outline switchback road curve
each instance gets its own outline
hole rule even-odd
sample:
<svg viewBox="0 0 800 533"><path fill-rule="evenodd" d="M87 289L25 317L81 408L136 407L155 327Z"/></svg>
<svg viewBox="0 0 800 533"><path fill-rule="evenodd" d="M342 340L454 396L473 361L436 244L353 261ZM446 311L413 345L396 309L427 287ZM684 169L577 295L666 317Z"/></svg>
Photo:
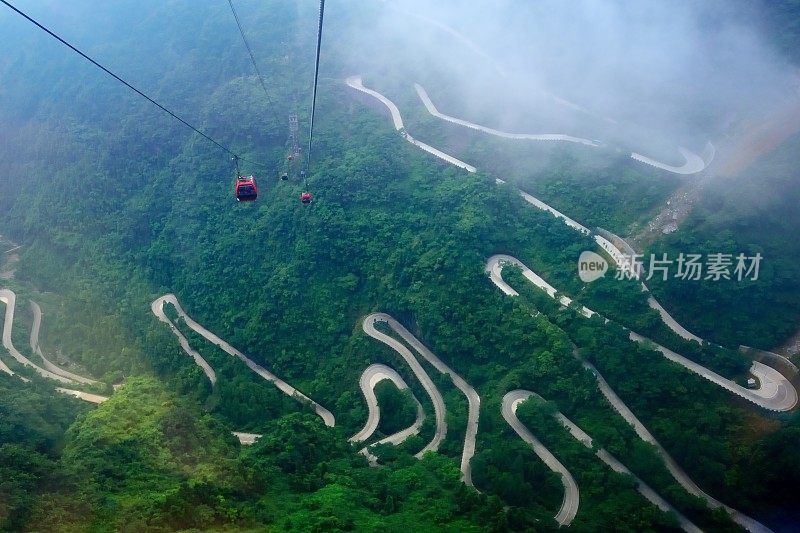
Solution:
<svg viewBox="0 0 800 533"><path fill-rule="evenodd" d="M516 412L519 405L530 397L532 393L522 390L516 390L508 393L504 396L502 403L502 415L507 422L524 441L529 444L538 457L554 472L560 475L564 490L564 494L561 507L555 517L556 522L562 526L571 524L577 513L580 500L578 487L574 478L568 470L526 427L516 416Z"/></svg>
<svg viewBox="0 0 800 533"><path fill-rule="evenodd" d="M43 377L51 379L62 383L73 384L77 382L74 380L47 370L35 364L18 351L13 345L11 337L16 301L16 294L12 291L8 289L0 289L0 299L6 306L6 310L3 330L2 341L3 345L10 355L19 363L27 367L31 368ZM15 373L0 361L0 370L12 375Z"/></svg>
<svg viewBox="0 0 800 533"><path fill-rule="evenodd" d="M591 147L597 147L601 145L599 141L582 138L564 134L532 134L510 133L483 126L461 119L441 113L433 103L425 89L420 84L414 84L417 93L429 113L433 116L448 122L495 136L515 140L544 141L558 141L582 144ZM639 162L679 175L689 175L701 172L710 164L714 156L714 146L708 143L704 152L706 158L691 151L684 147L679 146L677 150L684 160L683 164L679 166L667 164L635 152L630 154L630 158Z"/></svg>
<svg viewBox="0 0 800 533"><path fill-rule="evenodd" d="M346 79L347 85L356 90L369 95L383 103L390 110L392 121L396 130L399 131L408 142L429 153L457 167L472 173L477 172L475 167L443 152L427 144L417 140L405 131L404 124L399 110L393 102L385 97L381 94L365 87L360 76L352 76Z"/></svg>
<svg viewBox="0 0 800 533"><path fill-rule="evenodd" d="M685 474L660 445L658 445L666 465L678 482L689 492L705 499L710 507L724 507L735 521L750 531L770 531L765 526L731 508L725 506L705 493ZM537 208L548 212L565 222L569 226L587 235L591 235L592 231L538 199L525 193L520 193L526 201ZM403 126L399 111L393 103L381 94L363 87L360 77L355 77L352 84L349 79L347 84L356 89L369 94L383 103L390 109L396 129L401 130ZM644 439L647 434L655 442L644 427L617 397L615 408L625 408L617 411L630 422L635 421L638 435ZM553 296L555 289L550 286L545 281L528 269L522 273L530 280ZM507 294L517 294L512 288L503 282L498 270L495 277L500 281L493 279L496 285ZM613 405L612 397L613 391L605 383L605 387L599 383L601 390ZM669 315L659 304L657 308L662 316ZM591 316L593 312L584 307L582 311L584 315ZM594 239L602 246L602 238L597 234ZM497 179L498 184L505 184L503 180ZM599 373L595 369L594 374L599 377ZM684 338L691 338L687 332ZM709 147L712 153L714 147ZM475 170L467 169L470 173ZM456 165L463 169L463 165ZM793 394L788 389L788 394ZM441 158L447 161L447 158Z"/></svg>
<svg viewBox="0 0 800 533"><path fill-rule="evenodd" d="M438 371L450 377L456 387L466 396L468 403L468 416L461 462L462 479L468 485L472 486L470 459L474 456L479 422L480 398L475 389L451 368L443 362L401 324L389 315L375 312L364 320L364 331L370 336L388 345L397 351L412 367L408 354L415 364L420 365L404 345L392 338L376 330L374 326L375 322L386 322L390 328L415 350ZM435 391L442 403L439 407L441 411L437 411L437 434L439 434L439 416L441 416L441 426L446 433L446 424L444 420L445 406L439 392ZM415 374L420 380L420 375L413 368ZM435 390L434 384L430 381L431 388ZM437 404L434 400L434 408L437 410ZM425 374L426 379L431 379ZM445 437L442 432L441 438Z"/></svg>
<svg viewBox="0 0 800 533"><path fill-rule="evenodd" d="M592 438L559 411L552 416L577 440L583 445L591 450L595 450L595 455L616 472L631 476L636 483L638 491L648 500L664 512L673 512L681 528L688 533L699 533L701 530L679 512L645 483L635 475L617 459L604 449L595 449ZM506 394L503 400L503 413L509 423L519 433L518 428L525 428L515 415L516 409L520 403L531 397L537 398L544 401L538 394L524 390L515 390ZM574 498L574 502L570 502L570 506L574 505L577 513L578 497L577 485L574 489L574 495L568 497ZM565 498L569 492L565 492Z"/></svg>
<svg viewBox="0 0 800 533"><path fill-rule="evenodd" d="M327 426L331 427L335 426L335 419L332 413L287 383L253 361L241 352L219 337L202 326L187 315L180 305L175 295L167 294L155 300L151 305L151 309L159 320L170 325L171 329L178 337L184 351L193 357L198 365L202 368L213 384L217 379L209 364L194 350L187 350L188 342L167 317L163 311L163 306L168 303L173 305L179 317L183 319L187 326L198 334L230 355L236 357L246 364L251 370L266 380L272 383L285 394L302 403L310 405Z"/></svg>
<svg viewBox="0 0 800 533"><path fill-rule="evenodd" d="M750 371L762 380L759 389L747 389L693 361L634 332L629 332L630 340L651 345L665 357L717 385L765 409L778 412L792 410L796 405L798 400L795 388L782 374L762 363L754 362ZM567 307L573 302L569 297L557 293L557 290L517 259L507 255L496 255L489 258L485 268L492 282L506 294L512 296L519 294L502 279L502 269L509 264L521 268L523 276L545 292L552 298L558 298L559 303ZM598 314L582 305L578 311L584 316L589 318Z"/></svg>
<svg viewBox="0 0 800 533"><path fill-rule="evenodd" d="M447 431L445 402L440 392L425 370L410 350L403 344L394 338L377 330L376 323L381 322L388 323L395 320L390 316L383 313L373 313L364 319L362 325L363 330L367 335L391 348L401 356L429 396L434 408L435 424L434 438L416 455L420 457L428 451L437 451L441 441L445 438Z"/></svg>
<svg viewBox="0 0 800 533"><path fill-rule="evenodd" d="M710 508L723 508L730 515L733 520L752 533L762 533L770 531L767 527L748 516L720 502L703 491L686 473L616 394L595 367L583 359L575 347L574 355L581 361L582 365L594 375L600 390L617 413L632 426L639 437L644 441L653 445L667 468L679 484L691 494L705 500ZM501 279L502 266L508 264L514 264L521 267L524 275L526 270L530 273L525 277L544 289L553 298L555 294L555 290L516 259L509 256L498 256L491 257L487 263L487 270L493 283L509 296L518 296L517 292ZM584 316L592 316L594 312L584 307L580 310ZM568 305L572 301L563 295L559 301ZM544 284L547 288L540 286Z"/></svg>
<svg viewBox="0 0 800 533"><path fill-rule="evenodd" d="M433 116L445 121L471 129L483 132L494 136L516 140L547 141L559 141L576 143L594 147L599 146L599 142L587 139L572 136L564 134L531 134L509 133L479 125L465 120L441 113L434 104L430 98L426 90L419 84L415 83L414 85L418 95L429 113Z"/></svg>
<svg viewBox="0 0 800 533"><path fill-rule="evenodd" d="M44 356L39 343L39 336L42 320L42 312L40 306L32 300L29 301L33 317L33 322L30 334L30 347L32 352L40 357L44 365L45 369L49 371L82 384L93 384L98 383L96 380L84 377L62 369L51 362Z"/></svg>
<svg viewBox="0 0 800 533"><path fill-rule="evenodd" d="M387 365L379 364L373 364L364 370L359 381L359 385L367 403L368 411L368 418L363 428L348 440L353 443L365 442L373 435L379 424L381 415L378 400L374 390L378 383L387 380L392 382L399 390L404 391L409 389L408 385L396 371ZM384 438L372 444L390 444L397 445L403 442L410 436L418 433L425 419L425 415L423 407L417 398L412 393L411 397L415 403L416 411L416 419L410 426ZM368 446L359 451L368 458L371 464L377 464L377 457L369 453Z"/></svg>

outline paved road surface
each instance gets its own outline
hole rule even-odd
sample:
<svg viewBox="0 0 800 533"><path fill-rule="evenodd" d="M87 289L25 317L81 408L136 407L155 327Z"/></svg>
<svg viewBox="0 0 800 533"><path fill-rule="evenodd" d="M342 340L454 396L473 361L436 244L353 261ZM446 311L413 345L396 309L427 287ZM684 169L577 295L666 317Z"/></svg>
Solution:
<svg viewBox="0 0 800 533"><path fill-rule="evenodd" d="M369 439L377 429L380 419L380 410L378 401L374 390L378 383L385 380L389 380L401 391L408 390L408 386L401 376L393 369L383 364L373 364L363 371L360 380L360 387L366 401L368 409L368 418L363 428L348 440L352 443L363 442ZM417 416L413 424L407 428L380 441L398 444L402 442L409 436L418 433L425 417L424 411L420 402L412 395L416 408Z"/></svg>
<svg viewBox="0 0 800 533"><path fill-rule="evenodd" d="M754 361L749 372L759 381L759 389L745 389L737 385L731 389L731 382L723 377L721 382L718 375L711 373L701 366L660 345L654 347L669 359L687 367L693 367L695 371L704 377L734 393L752 401L751 397L758 397L769 400L771 404L777 408L759 404L765 408L773 410L788 410L794 408L798 402L798 392L791 382L775 368L758 361ZM701 338L688 331L672 317L650 293L649 288L642 281L641 286L644 291L648 292L648 305L659 313L665 325L682 338L700 343L705 342ZM625 259L621 251L611 242L597 235L596 240L609 254L618 266L624 264ZM640 342L650 342L640 335L631 332L631 339ZM637 279L641 277L639 272L634 274ZM740 350L748 348L740 345ZM750 394L746 395L742 392L746 391ZM621 238L622 243L628 245Z"/></svg>
<svg viewBox="0 0 800 533"><path fill-rule="evenodd" d="M683 165L679 166L675 166L666 164L650 158L638 153L633 152L630 156L633 159L643 163L675 174L686 175L694 174L702 171L708 166L700 155L694 153L683 147L678 147L678 150L685 161Z"/></svg>
<svg viewBox="0 0 800 533"><path fill-rule="evenodd" d="M518 292L505 282L502 277L502 269L508 265L513 265L520 268L524 277L530 281L536 286L545 291L551 298L556 299L564 306L567 307L572 304L572 300L566 296L562 295L557 295L557 290L520 261L512 256L500 254L489 257L484 270L489 274L491 281L507 295L512 296L519 296ZM590 318L597 313L583 306L579 310L583 316Z"/></svg>
<svg viewBox="0 0 800 533"><path fill-rule="evenodd" d="M354 76L347 78L346 83L352 88L369 95L375 98L384 104L390 111L395 129L401 132L407 141L421 149L457 167L464 169L471 173L476 172L476 168L427 144L415 139L409 134L405 130L402 118L398 108L393 102L381 94L364 86L360 76Z"/></svg>
<svg viewBox="0 0 800 533"><path fill-rule="evenodd" d="M479 424L480 398L475 389L451 368L443 362L396 320L388 316L387 321L392 330L398 334L438 371L450 377L456 387L466 396L468 403L468 417L461 463L462 479L468 485L472 486L471 469L470 461L475 452L476 440Z"/></svg>
<svg viewBox="0 0 800 533"><path fill-rule="evenodd" d="M504 396L502 402L502 415L507 422L524 441L531 446L536 455L554 472L560 475L564 490L564 495L561 506L555 517L556 522L560 525L569 525L576 516L579 506L579 489L573 477L567 469L521 422L516 415L516 411L519 405L530 397L533 393L522 390L514 390Z"/></svg>
<svg viewBox="0 0 800 533"><path fill-rule="evenodd" d="M625 420L633 426L637 434L641 439L654 445L666 466L673 476L688 492L705 500L710 507L715 508L723 507L735 521L751 532L765 532L770 530L764 525L732 508L726 506L700 489L666 451L616 394L593 366L578 355L576 350L575 355L580 359L584 367L591 371L597 380L599 388L612 406ZM501 276L503 264L522 264L518 260L508 261L506 256L497 255L489 259L486 268L491 280L506 294L512 296L517 295L516 291L503 281ZM555 289L548 285L546 291L553 297ZM779 395L774 398L776 406L783 400ZM584 307L585 312L594 313ZM712 373L703 367L699 367L705 371ZM694 371L700 370L689 368Z"/></svg>
<svg viewBox="0 0 800 533"><path fill-rule="evenodd" d="M239 440L240 444L248 446L253 445L263 435L259 434L241 432L231 432Z"/></svg>
<svg viewBox="0 0 800 533"><path fill-rule="evenodd" d="M181 348L194 359L195 363L202 369L212 385L216 384L217 378L215 372L209 363L204 359L200 353L191 348L187 339L165 314L163 308L166 303L172 304L175 308L179 316L187 316L181 307L177 299L174 295L167 295L154 300L151 305L151 310L158 319L160 321L168 324L174 335L178 338Z"/></svg>
<svg viewBox="0 0 800 533"><path fill-rule="evenodd" d="M309 404L328 426L333 427L335 423L335 419L332 413L287 383L253 361L216 335L206 329L186 314L180 305L175 295L168 294L156 300L151 304L152 311L161 321L169 324L174 333L179 334L176 328L163 313L163 305L168 302L174 306L178 314L185 322L188 327L230 355L236 357L242 361L254 372L266 380L272 382L276 387L287 395L303 403ZM195 360L204 370L208 377L211 367L199 355L195 356L197 352L186 350L189 341L180 344L188 354L193 356ZM181 334L178 338L185 340Z"/></svg>
<svg viewBox="0 0 800 533"><path fill-rule="evenodd" d="M537 198L525 192L521 191L518 193L525 201L537 208L548 212L560 219L567 225L586 235L592 234L590 230L573 219Z"/></svg>
<svg viewBox="0 0 800 533"><path fill-rule="evenodd" d="M354 443L367 441L373 434L377 428L380 420L380 410L377 398L374 391L375 385L384 380L392 381L399 390L408 390L408 386L401 376L393 369L383 364L372 364L364 371L360 379L360 387L368 405L368 418L364 428L350 438L349 441ZM378 444L390 444L397 445L406 440L409 436L418 434L425 418L423 407L416 397L411 394L416 406L416 419L409 427L388 436L372 444L371 446ZM371 465L377 465L377 457L370 453L368 447L360 449L361 454L367 457Z"/></svg>
<svg viewBox="0 0 800 533"><path fill-rule="evenodd" d="M747 389L699 364L636 333L629 332L630 340L651 345L668 359L737 395L765 409L779 412L788 411L794 408L798 402L797 391L791 383L776 370L762 363L754 362L750 371L763 381L758 389ZM556 289L550 285L515 258L505 255L496 255L489 258L486 265L486 271L490 276L491 281L507 295L516 296L517 292L502 280L502 269L505 265L512 264L519 266L526 278L542 289L552 298L556 298ZM588 318L598 314L585 307L581 307L580 312ZM560 294L558 301L565 306L569 306L573 300Z"/></svg>
<svg viewBox="0 0 800 533"><path fill-rule="evenodd" d="M16 295L13 291L6 289L0 289L0 301L6 304L6 311L2 339L3 345L13 358L23 365L33 369L42 376L59 382L72 384L76 383L74 380L51 372L40 367L32 362L18 351L13 345L11 338L16 299ZM0 363L0 370L13 375L13 372L4 364Z"/></svg>
<svg viewBox="0 0 800 533"><path fill-rule="evenodd" d="M575 347L573 353L583 366L593 374L600 390L614 410L618 412L622 418L632 426L639 438L655 447L656 451L673 477L687 492L706 501L710 508L724 508L733 520L752 533L761 533L770 531L766 526L730 507L723 504L703 491L688 475L618 396L599 372L593 365L581 357Z"/></svg>
<svg viewBox="0 0 800 533"><path fill-rule="evenodd" d="M445 121L502 138L517 140L548 141L559 141L577 143L593 147L597 147L601 145L599 141L576 137L565 134L530 134L510 133L483 126L442 113L438 110L423 87L415 83L416 91L429 113L433 116ZM677 166L664 163L635 152L630 154L631 159L673 173L681 175L688 175L698 173L706 169L711 160L707 161L701 156L683 147L677 147L678 151L684 159L684 164ZM570 106L576 109L582 109L576 106ZM713 155L713 145L710 151ZM705 152L709 152L708 145Z"/></svg>
<svg viewBox="0 0 800 533"><path fill-rule="evenodd" d="M397 322L390 316L383 313L376 313L368 315L364 320L362 327L367 335L385 344L397 352L405 361L428 394L433 405L436 425L433 438L416 456L421 457L426 451L437 451L441 442L445 437L447 432L446 415L446 406L440 392L418 360L406 346L394 338L377 330L375 326L376 322L385 322L391 326L390 321Z"/></svg>
<svg viewBox="0 0 800 533"><path fill-rule="evenodd" d="M665 512L674 514L680 526L689 533L699 533L701 530L679 512L643 481L635 475L617 459L604 449L600 448L594 450L597 457L615 471L632 477L637 485L637 490L649 501ZM593 439L580 428L560 412L556 412L554 416L559 423L566 428L573 437L589 449L593 449ZM529 391L520 390L514 391L518 396L535 397L545 401L539 395Z"/></svg>
<svg viewBox="0 0 800 533"><path fill-rule="evenodd" d="M29 301L33 315L33 322L30 334L30 346L32 352L40 357L43 363L45 369L49 371L67 378L79 383L88 384L99 383L95 380L78 375L63 369L50 362L44 355L39 344L39 336L42 320L42 312L40 306L32 300Z"/></svg>
<svg viewBox="0 0 800 533"><path fill-rule="evenodd" d="M520 140L545 141L559 141L577 143L595 147L601 144L595 141L563 134L530 134L510 133L483 126L447 115L440 112L433 103L425 89L420 84L415 84L416 91L429 113L435 117L461 126L480 131L495 136L509 139Z"/></svg>
<svg viewBox="0 0 800 533"><path fill-rule="evenodd" d="M390 111L395 129L403 132L405 138L414 145L452 164L469 172L476 172L476 168L429 145L417 141L405 131L401 115L398 108L393 102L378 92L364 87L360 76L353 76L347 79L347 84L352 88L370 95L383 103ZM587 235L591 233L589 229L537 198L520 190L519 192L523 199L535 207L548 212L561 219L569 226ZM497 184L505 184L505 180L497 179Z"/></svg>
<svg viewBox="0 0 800 533"><path fill-rule="evenodd" d="M55 389L58 392L69 395L89 403L99 404L109 399L108 397L76 390L61 388L60 387Z"/></svg>
<svg viewBox="0 0 800 533"><path fill-rule="evenodd" d="M652 345L654 349L662 353L665 358L677 363L721 387L765 409L780 412L792 410L797 404L798 398L796 389L785 377L776 370L755 360L749 371L759 379L759 389L750 389L743 387L689 359L634 332L629 332L630 339L636 342Z"/></svg>
<svg viewBox="0 0 800 533"><path fill-rule="evenodd" d="M625 253L621 250L611 241L599 235L595 235L594 239L610 256L617 267L627 272L631 272L633 277L640 280L642 276L642 268L641 264L631 265L633 250L621 237L615 236L626 248ZM702 339L687 330L672 317L651 294L648 287L642 282L641 284L642 290L648 292L648 305L659 313L663 322L675 333L685 339L701 343ZM602 230L608 233L607 230Z"/></svg>

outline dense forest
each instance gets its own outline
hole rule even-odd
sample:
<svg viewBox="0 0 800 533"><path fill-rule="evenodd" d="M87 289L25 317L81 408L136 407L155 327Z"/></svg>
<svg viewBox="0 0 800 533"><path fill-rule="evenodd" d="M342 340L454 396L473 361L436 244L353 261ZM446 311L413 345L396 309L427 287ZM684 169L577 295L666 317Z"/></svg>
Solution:
<svg viewBox="0 0 800 533"><path fill-rule="evenodd" d="M670 362L646 345L631 342L622 327L631 328L732 379L742 380L751 361L735 350L739 343L771 349L798 325L797 244L788 240L795 222L797 137L786 143L731 186L716 183L681 230L652 244L652 250L762 251L770 260L760 282L742 286L663 284L652 288L689 329L725 346L698 345L675 336L649 307L637 283L607 279L586 286L575 274L579 252L596 249L594 241L520 199L519 186L588 225L620 232L648 218L681 184L680 179L633 163L608 146L591 156L579 149L523 147L440 124L423 112L399 71L410 68L448 103L458 96L431 64L412 59L393 71L372 58L364 79L398 103L412 132L479 165L478 173L465 173L416 149L392 128L384 108L343 84L365 51L352 33L378 16L381 6L331 7L323 57L314 156L307 181L315 202L308 207L297 200L305 185L286 159L289 113L307 124L317 11L313 2L236 2L266 81L266 101L226 3L128 1L107 4L30 1L31 11L250 161L241 166L260 180L259 202L237 205L231 194L235 171L230 157L18 18L0 11L0 80L0 231L4 242L20 246L13 276L1 283L17 294L13 344L31 358L29 299L43 306L42 348L65 364L103 382L83 389L111 397L96 407L55 392L54 384L0 354L28 383L0 372L0 531L290 530L305 531L553 531L564 487L501 416L501 401L506 392L522 387L542 395L549 403L525 402L518 412L521 421L570 469L581 489L581 506L570 531L677 531L678 522L637 493L635 481L603 464L550 416L560 410L700 528L710 531L738 531L730 517L682 489L658 455L606 401L580 358L590 362L704 491L781 532L797 524L800 423L795 413L768 414ZM459 463L467 427L467 402L450 377L423 363L447 403L448 433L438 452L414 457L434 435L432 401L399 354L365 335L361 320L375 310L392 314L478 391L482 402L471 488L460 481ZM213 386L150 308L153 299L173 292L191 317L334 413L334 428L188 327L170 305L164 311L217 373ZM418 433L398 446L375 446L382 467L373 468L348 440L368 417L358 377L371 363L389 364L410 384L405 392L384 381L375 389L383 415L371 443L413 422L415 396L429 415ZM488 256L512 254L560 290L612 319L608 324L560 307L509 266L503 276L521 295L510 299L483 272ZM772 197L749 213L737 208L759 183L769 183ZM232 431L261 433L254 446L241 446ZM781 21L780 44L798 41L790 23ZM577 186L599 191L590 198Z"/></svg>

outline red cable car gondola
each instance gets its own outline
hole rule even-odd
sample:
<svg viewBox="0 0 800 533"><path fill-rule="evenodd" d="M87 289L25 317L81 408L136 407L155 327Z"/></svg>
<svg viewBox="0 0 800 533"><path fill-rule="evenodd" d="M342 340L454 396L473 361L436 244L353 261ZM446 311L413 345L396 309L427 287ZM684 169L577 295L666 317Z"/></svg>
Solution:
<svg viewBox="0 0 800 533"><path fill-rule="evenodd" d="M242 176L238 176L235 188L236 199L240 202L251 202L257 200L257 185L254 177L252 175L247 177Z"/></svg>
<svg viewBox="0 0 800 533"><path fill-rule="evenodd" d="M300 199L303 204L310 204L312 201L312 194L309 192L304 192L300 194Z"/></svg>

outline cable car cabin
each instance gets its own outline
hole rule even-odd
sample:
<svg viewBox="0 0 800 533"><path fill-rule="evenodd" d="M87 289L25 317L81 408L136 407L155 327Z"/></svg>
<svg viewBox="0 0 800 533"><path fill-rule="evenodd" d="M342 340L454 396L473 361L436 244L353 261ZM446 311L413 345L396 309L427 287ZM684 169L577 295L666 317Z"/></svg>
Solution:
<svg viewBox="0 0 800 533"><path fill-rule="evenodd" d="M312 201L312 194L308 192L304 192L300 194L300 199L303 204L310 204Z"/></svg>
<svg viewBox="0 0 800 533"><path fill-rule="evenodd" d="M285 172L281 174L280 179L283 181L287 181L288 179L288 173Z"/></svg>
<svg viewBox="0 0 800 533"><path fill-rule="evenodd" d="M245 176L239 176L236 183L235 192L237 201L242 202L251 202L257 200L257 186L254 176L243 177Z"/></svg>

